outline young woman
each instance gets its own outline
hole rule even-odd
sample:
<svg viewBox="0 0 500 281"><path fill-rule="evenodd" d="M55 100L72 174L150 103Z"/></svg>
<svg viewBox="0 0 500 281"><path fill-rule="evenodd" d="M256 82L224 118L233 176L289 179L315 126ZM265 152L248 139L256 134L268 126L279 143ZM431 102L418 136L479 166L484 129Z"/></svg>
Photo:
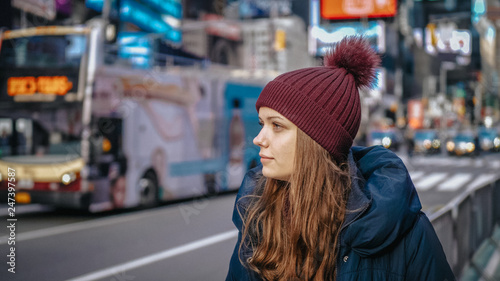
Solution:
<svg viewBox="0 0 500 281"><path fill-rule="evenodd" d="M227 280L427 280L455 280L435 231L421 208L417 193L403 163L395 154L380 146L367 148L351 147L360 125L361 113L358 88L370 86L373 82L380 59L362 37L347 37L337 44L325 57L325 66L300 69L280 75L265 86L256 104L262 129L253 142L260 147L261 165L248 172L239 191L232 219L239 231L238 241L231 259Z"/></svg>

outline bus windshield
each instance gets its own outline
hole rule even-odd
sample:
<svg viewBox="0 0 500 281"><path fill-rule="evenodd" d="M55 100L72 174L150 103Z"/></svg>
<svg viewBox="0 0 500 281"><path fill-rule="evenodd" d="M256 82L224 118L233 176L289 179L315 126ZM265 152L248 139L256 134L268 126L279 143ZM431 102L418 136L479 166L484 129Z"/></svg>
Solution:
<svg viewBox="0 0 500 281"><path fill-rule="evenodd" d="M84 33L61 33L65 30L55 27L43 31L46 35L40 35L37 30L29 29L19 31L15 36L5 37L1 44L0 55L0 159L18 162L35 163L64 161L69 157L80 155L82 107L82 101L78 86L82 59L86 51L87 37ZM60 34L46 34L53 31ZM33 36L24 36L26 33Z"/></svg>
<svg viewBox="0 0 500 281"><path fill-rule="evenodd" d="M1 47L0 60L1 67L16 68L79 68L81 58L85 51L86 39L84 35L76 34L74 35L40 36L24 37L4 40Z"/></svg>

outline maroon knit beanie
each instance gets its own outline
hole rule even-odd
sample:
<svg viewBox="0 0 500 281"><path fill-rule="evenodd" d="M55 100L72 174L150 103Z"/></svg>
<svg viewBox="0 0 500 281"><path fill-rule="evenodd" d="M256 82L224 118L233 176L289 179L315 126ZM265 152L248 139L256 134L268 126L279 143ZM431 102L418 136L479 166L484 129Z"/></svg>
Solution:
<svg viewBox="0 0 500 281"><path fill-rule="evenodd" d="M268 107L280 113L333 155L335 159L345 159L356 135L360 125L361 115L361 106L358 88L371 86L375 79L376 69L380 63L380 58L370 46L366 39L358 36L353 36L345 38L331 48L324 58L324 66L304 68L285 73L280 75L266 85L262 91L256 103L257 112L262 107Z"/></svg>

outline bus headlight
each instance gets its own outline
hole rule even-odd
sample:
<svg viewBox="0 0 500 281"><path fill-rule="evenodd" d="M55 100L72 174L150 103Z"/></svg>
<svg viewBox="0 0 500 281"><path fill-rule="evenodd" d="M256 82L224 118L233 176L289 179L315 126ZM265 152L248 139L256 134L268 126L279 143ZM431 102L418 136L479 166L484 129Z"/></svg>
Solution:
<svg viewBox="0 0 500 281"><path fill-rule="evenodd" d="M391 146L392 142L391 138L387 137L384 137L382 140L382 144L385 148L389 148Z"/></svg>
<svg viewBox="0 0 500 281"><path fill-rule="evenodd" d="M61 180L62 183L66 185L67 185L76 180L76 174L73 172L69 172L71 173L66 173L62 175Z"/></svg>

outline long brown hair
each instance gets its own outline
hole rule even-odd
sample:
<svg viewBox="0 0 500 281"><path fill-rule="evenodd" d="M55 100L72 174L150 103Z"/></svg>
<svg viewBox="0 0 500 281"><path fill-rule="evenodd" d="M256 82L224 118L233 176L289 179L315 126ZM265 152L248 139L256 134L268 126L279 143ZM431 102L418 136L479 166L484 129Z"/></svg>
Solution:
<svg viewBox="0 0 500 281"><path fill-rule="evenodd" d="M240 253L243 246L253 249L253 255L248 261L248 266L266 280L335 280L338 238L345 215L347 197L350 190L350 180L347 162L337 163L326 150L299 129L297 129L297 141L294 165L294 172L288 182L263 177L258 183L255 194L249 196L250 200L246 214L243 218L244 223Z"/></svg>

